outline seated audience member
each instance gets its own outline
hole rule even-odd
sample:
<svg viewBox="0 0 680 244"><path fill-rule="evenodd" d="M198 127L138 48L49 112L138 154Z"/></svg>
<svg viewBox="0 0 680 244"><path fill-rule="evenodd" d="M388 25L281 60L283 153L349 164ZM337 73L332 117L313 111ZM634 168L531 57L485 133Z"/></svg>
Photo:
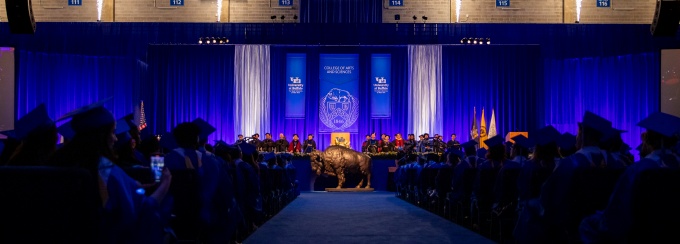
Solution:
<svg viewBox="0 0 680 244"><path fill-rule="evenodd" d="M21 142L10 157L7 164L19 166L22 165L26 166L33 165L45 165L52 153L56 150L57 136L57 129L53 120L48 115L44 104L41 104L16 122L15 135Z"/></svg>
<svg viewBox="0 0 680 244"><path fill-rule="evenodd" d="M663 168L680 168L680 157L671 150L678 142L678 128L680 128L680 118L668 114L657 112L639 122L638 126L646 129L646 135L643 144L649 146L651 152L640 160L629 167L619 179L616 187L610 197L608 205L605 209L583 219L579 228L581 239L586 243L626 243L628 234L633 226L633 188L636 178L643 172L650 169ZM676 209L668 209L668 211L676 211ZM658 188L664 188L661 184ZM661 224L671 224L669 223L657 223Z"/></svg>
<svg viewBox="0 0 680 244"><path fill-rule="evenodd" d="M86 169L96 176L95 182L91 182L93 188L98 190L100 198L96 200L102 206L100 229L100 243L162 243L168 226L169 211L164 211L161 207L169 203L164 203L172 178L169 170L164 168L161 180L156 189L150 196L146 196L141 186L114 163L117 159L113 151L113 146L117 139L115 135L116 121L110 112L102 106L104 102L99 102L82 108L66 115L65 117L72 117L70 124L75 133L73 139L61 148L51 157L49 165L67 167L77 167Z"/></svg>

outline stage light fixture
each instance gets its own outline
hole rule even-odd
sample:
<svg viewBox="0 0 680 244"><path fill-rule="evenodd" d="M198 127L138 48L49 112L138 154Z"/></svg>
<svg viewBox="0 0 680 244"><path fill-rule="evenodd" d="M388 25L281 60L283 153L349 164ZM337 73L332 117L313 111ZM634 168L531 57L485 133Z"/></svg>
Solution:
<svg viewBox="0 0 680 244"><path fill-rule="evenodd" d="M411 18L415 21L416 21L418 17L415 15Z"/></svg>
<svg viewBox="0 0 680 244"><path fill-rule="evenodd" d="M491 41L490 42L490 38L486 38L486 44L489 45L490 45Z"/></svg>
<svg viewBox="0 0 680 244"><path fill-rule="evenodd" d="M461 44L465 44L466 40L466 38L462 38L460 41Z"/></svg>
<svg viewBox="0 0 680 244"><path fill-rule="evenodd" d="M228 43L229 43L229 39L225 37L225 44Z"/></svg>
<svg viewBox="0 0 680 244"><path fill-rule="evenodd" d="M399 21L400 19L400 15L399 14L395 14L394 16L394 20Z"/></svg>
<svg viewBox="0 0 680 244"><path fill-rule="evenodd" d="M201 36L198 41L198 44L203 44L203 39Z"/></svg>
<svg viewBox="0 0 680 244"><path fill-rule="evenodd" d="M472 42L472 38L468 38L467 40L467 44L471 44Z"/></svg>
<svg viewBox="0 0 680 244"><path fill-rule="evenodd" d="M282 20L286 19L285 18L285 15L283 15L279 18Z"/></svg>
<svg viewBox="0 0 680 244"><path fill-rule="evenodd" d="M294 20L297 20L298 18L299 17L295 14L293 17Z"/></svg>
<svg viewBox="0 0 680 244"><path fill-rule="evenodd" d="M426 16L422 16L422 18L424 21L428 20L428 17Z"/></svg>
<svg viewBox="0 0 680 244"><path fill-rule="evenodd" d="M224 39L222 38L218 38L219 45L220 44L224 44Z"/></svg>
<svg viewBox="0 0 680 244"><path fill-rule="evenodd" d="M477 44L478 42L478 38L474 38L473 43L473 44Z"/></svg>
<svg viewBox="0 0 680 244"><path fill-rule="evenodd" d="M216 44L217 42L216 38L213 37L211 38L212 44Z"/></svg>
<svg viewBox="0 0 680 244"><path fill-rule="evenodd" d="M277 18L277 16L276 15L272 15L270 18L273 20Z"/></svg>

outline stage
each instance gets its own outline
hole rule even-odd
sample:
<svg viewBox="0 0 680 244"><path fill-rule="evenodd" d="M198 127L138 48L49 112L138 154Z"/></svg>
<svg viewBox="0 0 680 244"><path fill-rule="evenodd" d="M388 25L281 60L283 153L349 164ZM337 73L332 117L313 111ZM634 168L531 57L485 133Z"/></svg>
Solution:
<svg viewBox="0 0 680 244"><path fill-rule="evenodd" d="M483 117L488 124L494 111L498 135L514 131L531 131L549 124L564 132L575 133L585 111L592 111L612 121L613 127L627 131L622 137L633 149L639 144L641 130L635 123L659 108L659 48L675 47L678 43L649 37L648 25L563 25L443 24L436 27L438 35L419 35L409 39L413 29L394 30L394 24L333 26L333 33L363 33L359 35L315 35L321 27L310 25L284 26L309 39L267 31L271 24L255 28L261 39L248 39L244 35L250 24L225 24L218 28L212 24L154 23L38 23L42 31L34 42L0 32L4 45L17 45L16 117L21 117L41 103L46 103L49 115L56 118L74 109L107 97L114 97L107 106L118 119L132 112L144 101L148 127L142 132L143 136L161 135L180 123L201 117L218 129L208 141L222 140L232 144L239 133L249 136L255 133L283 133L289 141L297 133L303 141L309 133L313 135L321 151L331 144L333 131L350 132L350 146L357 151L366 134L442 134L446 140L454 132L461 143L469 140L473 120L479 125ZM328 114L325 86L342 89L353 95L355 103L337 99L338 108L347 108L347 121L336 121L323 117ZM230 45L197 45L197 36L177 35L177 30L194 30L202 35L233 27ZM459 39L479 35L492 37L491 45L460 45ZM329 86L341 80L339 75L352 70L352 81L339 87ZM305 57L294 69L292 56ZM337 61L338 57L352 59L348 64ZM379 93L385 84L389 85L389 93ZM303 90L291 89L300 84L304 85ZM380 62L388 56L389 64ZM325 67L353 67L334 69Z"/></svg>

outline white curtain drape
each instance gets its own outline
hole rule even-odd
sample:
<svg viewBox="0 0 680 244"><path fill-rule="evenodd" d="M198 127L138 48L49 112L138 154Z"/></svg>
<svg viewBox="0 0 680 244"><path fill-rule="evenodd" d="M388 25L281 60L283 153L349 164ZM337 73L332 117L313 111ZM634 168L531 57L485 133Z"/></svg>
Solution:
<svg viewBox="0 0 680 244"><path fill-rule="evenodd" d="M247 137L257 133L261 134L261 138L264 138L264 133L270 132L270 45L235 45L234 70L234 89L235 93L234 102L235 106L233 110L235 120L234 127L235 135L242 134ZM226 107L224 112L229 112Z"/></svg>
<svg viewBox="0 0 680 244"><path fill-rule="evenodd" d="M442 108L442 45L409 45L408 49L409 53L409 90L408 95L409 99L408 126L408 131L418 135L425 133L443 133Z"/></svg>

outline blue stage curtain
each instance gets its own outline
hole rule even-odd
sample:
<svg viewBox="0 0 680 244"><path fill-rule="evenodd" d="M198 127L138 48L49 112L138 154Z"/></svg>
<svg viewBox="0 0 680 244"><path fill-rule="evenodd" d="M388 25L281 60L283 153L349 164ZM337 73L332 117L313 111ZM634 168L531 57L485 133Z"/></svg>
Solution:
<svg viewBox="0 0 680 244"><path fill-rule="evenodd" d="M393 135L397 133L406 133L408 99L407 95L408 87L408 60L407 48L403 46L386 47L382 46L358 46L336 47L304 46L272 46L271 53L272 66L271 73L271 126L273 134L284 133L289 140L295 132L299 135L301 140L305 140L308 134L313 134L320 150L330 146L330 134L318 134L319 92L319 53L338 53L359 54L360 58L360 92L359 97L361 110L358 121L359 125L359 133L351 135L350 144L353 149L359 150L365 135L373 132ZM374 119L370 117L370 102L371 82L370 72L371 56L374 53L391 54L392 58L392 93L391 118ZM308 80L306 89L306 107L304 119L285 119L286 65L286 53L307 53L307 74Z"/></svg>
<svg viewBox="0 0 680 244"><path fill-rule="evenodd" d="M146 64L137 60L123 57L111 56L91 56L55 53L48 53L24 51L19 51L17 57L17 84L16 89L17 119L29 112L41 103L45 103L49 114L55 120L64 114L78 108L108 97L113 97L113 100L104 105L118 118L134 111L134 106L139 105L139 97L141 85L145 80Z"/></svg>
<svg viewBox="0 0 680 244"><path fill-rule="evenodd" d="M148 54L149 64L149 80L144 86L142 96L145 102L147 121L152 130L157 134L168 132L178 124L184 122L189 122L199 117L216 127L217 131L208 138L210 144L215 140L234 141L234 97L238 94L234 94L234 46L219 45L211 46L187 45L150 45Z"/></svg>
<svg viewBox="0 0 680 244"><path fill-rule="evenodd" d="M266 95L270 93L270 45L236 45L234 59L234 91L237 96L234 97L233 115L235 120L233 125L234 133L237 135L241 133L247 137L256 133L260 133L263 140L264 134L270 132L270 97Z"/></svg>
<svg viewBox="0 0 680 244"><path fill-rule="evenodd" d="M637 147L641 142L641 133L645 130L635 125L650 114L659 110L660 68L658 52L615 56L593 57L562 59L549 59L545 61L545 114L543 118L545 124L551 124L561 131L566 131L574 134L578 131L577 123L581 121L586 110L596 113L610 120L615 128L628 131L622 134L622 138L633 148Z"/></svg>
<svg viewBox="0 0 680 244"><path fill-rule="evenodd" d="M477 128L479 128L482 107L485 111L487 128L490 124L491 110L495 110L497 130L497 134L505 137L506 133L514 131L528 131L537 127L543 107L539 99L543 81L540 49L539 45L493 45L489 46L457 45L443 46L443 90L442 94L443 104L444 131L447 141L450 134L456 133L459 141L464 142L469 140L473 114L473 108L476 107L477 115Z"/></svg>
<svg viewBox="0 0 680 244"><path fill-rule="evenodd" d="M442 132L442 66L442 45L409 45L409 94L408 98L410 106L408 108L408 130L418 135L426 133L434 134Z"/></svg>
<svg viewBox="0 0 680 244"><path fill-rule="evenodd" d="M335 24L344 23L362 24L373 23L382 23L382 0L301 0L300 9L301 23L319 23L326 24L331 23Z"/></svg>

